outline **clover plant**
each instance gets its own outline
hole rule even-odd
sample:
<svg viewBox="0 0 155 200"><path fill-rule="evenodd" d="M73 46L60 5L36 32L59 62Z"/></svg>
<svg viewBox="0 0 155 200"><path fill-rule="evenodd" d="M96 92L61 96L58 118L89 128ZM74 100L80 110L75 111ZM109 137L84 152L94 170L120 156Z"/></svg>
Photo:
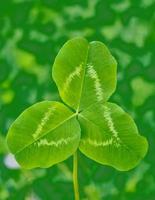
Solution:
<svg viewBox="0 0 155 200"><path fill-rule="evenodd" d="M56 57L52 70L52 75L58 89L62 102L50 101L45 101L34 104L23 112L15 121L11 126L8 132L7 141L10 151L14 154L17 161L22 168L29 169L40 167L41 168L46 168L65 160L73 154L73 180L75 199L79 199L77 173L78 166L77 151L78 149L87 157L101 164L111 166L116 169L122 171L126 171L135 167L145 155L148 148L148 144L146 139L138 133L138 129L132 117L116 104L108 102L108 100L116 88L117 62L108 49L104 44L98 41L89 42L83 38L74 38L65 43Z"/></svg>

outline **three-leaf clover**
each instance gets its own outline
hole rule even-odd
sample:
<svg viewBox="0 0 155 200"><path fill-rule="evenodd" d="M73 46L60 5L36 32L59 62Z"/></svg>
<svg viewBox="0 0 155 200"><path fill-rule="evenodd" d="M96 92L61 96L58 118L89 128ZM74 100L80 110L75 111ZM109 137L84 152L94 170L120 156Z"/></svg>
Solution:
<svg viewBox="0 0 155 200"><path fill-rule="evenodd" d="M35 104L24 111L15 121L10 128L7 137L8 146L13 154L15 155L16 159L23 168L29 169L39 167L45 168L53 165L66 159L70 156L75 153L78 148L86 156L104 165L108 165L122 171L131 169L136 166L145 155L147 151L148 145L147 140L139 134L135 123L132 118L117 105L113 103L107 102L109 98L116 89L116 83L117 65L116 61L106 46L102 43L98 41L89 42L83 38L75 38L66 42L57 55L54 63L52 72L53 78L58 88L61 99L64 103L49 101L45 101Z"/></svg>

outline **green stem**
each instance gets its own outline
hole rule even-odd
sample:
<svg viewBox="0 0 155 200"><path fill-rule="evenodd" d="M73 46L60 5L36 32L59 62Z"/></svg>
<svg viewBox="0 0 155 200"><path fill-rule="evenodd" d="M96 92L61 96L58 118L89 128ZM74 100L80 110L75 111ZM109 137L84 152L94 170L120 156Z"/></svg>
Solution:
<svg viewBox="0 0 155 200"><path fill-rule="evenodd" d="M78 163L77 152L75 152L75 154L73 156L73 180L74 192L75 200L79 200L79 195L78 180Z"/></svg>

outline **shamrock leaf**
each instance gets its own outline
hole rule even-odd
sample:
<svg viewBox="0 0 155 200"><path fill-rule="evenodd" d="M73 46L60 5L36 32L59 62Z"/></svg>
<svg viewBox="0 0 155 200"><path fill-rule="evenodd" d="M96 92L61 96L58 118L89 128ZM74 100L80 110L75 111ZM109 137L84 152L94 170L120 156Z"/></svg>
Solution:
<svg viewBox="0 0 155 200"><path fill-rule="evenodd" d="M90 158L102 164L109 165L119 170L128 170L136 166L137 164L145 154L147 150L147 143L146 139L138 134L138 131L133 119L118 106L112 103L108 103L102 104L98 103L89 107L89 108L82 112L79 116L79 120L81 127L82 136L81 137L80 148L81 152Z"/></svg>
<svg viewBox="0 0 155 200"><path fill-rule="evenodd" d="M120 170L128 170L136 166L145 155L147 151L148 144L145 138L138 134L138 130L132 118L118 106L107 101L116 88L116 62L106 46L102 43L97 41L88 43L87 39L81 38L76 38L68 41L62 48L55 59L52 73L62 99L66 105L56 102L45 101L36 104L24 111L15 121L9 130L7 138L8 145L11 151L15 156L20 165L25 168L44 167L48 167L53 165L66 159L74 153L79 148L81 152L90 158L102 164L108 165Z"/></svg>
<svg viewBox="0 0 155 200"><path fill-rule="evenodd" d="M116 87L116 61L109 51L107 47L102 43L97 41L95 42L88 43L88 41L82 38L74 38L76 39L69 40L62 48L59 52L55 60L53 67L53 77L58 87L60 95L63 101L71 107L76 110L80 111L84 109L91 104L98 102L98 101L103 102L107 101L108 99L114 91Z"/></svg>
<svg viewBox="0 0 155 200"><path fill-rule="evenodd" d="M57 102L43 101L32 106L24 111L17 119L10 128L9 133L7 139L8 145L11 151L15 156L20 165L24 168L30 169L36 167L49 167L54 164L62 161L66 159L73 154L76 150L79 144L80 136L80 130L79 123L77 122L75 114L62 104Z"/></svg>

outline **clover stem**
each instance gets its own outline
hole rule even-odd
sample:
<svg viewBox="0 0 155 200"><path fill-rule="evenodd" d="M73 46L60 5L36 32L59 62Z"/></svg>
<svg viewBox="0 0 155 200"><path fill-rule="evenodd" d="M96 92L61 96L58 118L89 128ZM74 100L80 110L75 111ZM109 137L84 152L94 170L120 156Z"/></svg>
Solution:
<svg viewBox="0 0 155 200"><path fill-rule="evenodd" d="M78 183L78 158L77 151L76 151L73 156L73 180L74 192L75 200L79 200L79 189L78 186L79 188Z"/></svg>

